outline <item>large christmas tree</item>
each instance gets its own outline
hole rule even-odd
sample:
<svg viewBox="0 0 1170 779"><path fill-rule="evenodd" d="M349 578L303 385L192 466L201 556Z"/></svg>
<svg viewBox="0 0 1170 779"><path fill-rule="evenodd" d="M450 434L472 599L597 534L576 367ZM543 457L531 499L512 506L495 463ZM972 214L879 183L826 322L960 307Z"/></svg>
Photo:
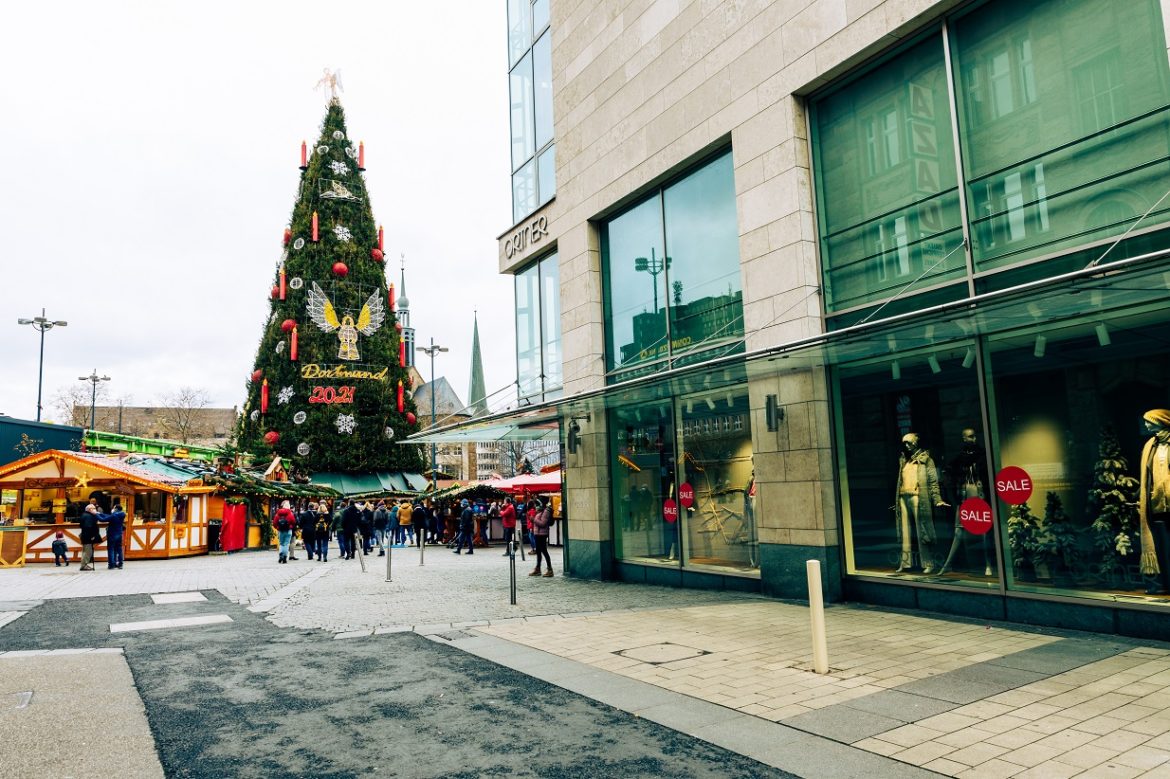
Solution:
<svg viewBox="0 0 1170 779"><path fill-rule="evenodd" d="M302 176L290 223L283 236L283 251L270 294L270 314L261 338L238 434L238 448L255 453L274 452L292 460L296 469L309 473L324 471L363 472L387 470L422 471L421 449L395 442L418 429L409 376L403 364L401 328L394 313L394 291L385 278L381 227L376 227L363 178L364 147L349 140L341 105L332 99L315 149L301 148Z"/></svg>

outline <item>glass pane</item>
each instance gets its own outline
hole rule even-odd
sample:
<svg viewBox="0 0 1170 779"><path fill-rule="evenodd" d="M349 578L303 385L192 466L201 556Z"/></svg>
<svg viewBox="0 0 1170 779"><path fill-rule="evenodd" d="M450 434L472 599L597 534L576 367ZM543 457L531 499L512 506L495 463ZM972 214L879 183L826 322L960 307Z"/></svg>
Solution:
<svg viewBox="0 0 1170 779"><path fill-rule="evenodd" d="M535 161L531 161L513 175L513 200L514 219L517 223L537 208L538 204L536 186Z"/></svg>
<svg viewBox="0 0 1170 779"><path fill-rule="evenodd" d="M546 32L535 44L532 51L533 81L535 113L535 148L542 148L552 140L554 131L553 112L551 49L551 32Z"/></svg>
<svg viewBox="0 0 1170 779"><path fill-rule="evenodd" d="M532 7L533 25L534 32L538 34L549 24L549 0L535 0Z"/></svg>
<svg viewBox="0 0 1170 779"><path fill-rule="evenodd" d="M1029 258L1120 235L1164 194L1170 167L1170 125L1165 108L1170 101L1170 74L1159 5L1153 0L1135 0L1119 15L1107 0L1049 0L1033 3L992 2L960 18L954 26L954 62L959 73L961 142L966 172L973 250L977 271L995 270ZM1168 221L1170 202L1164 202L1139 225L1147 228Z"/></svg>
<svg viewBox="0 0 1170 779"><path fill-rule="evenodd" d="M683 481L693 489L694 502L690 509L679 506L687 542L686 557L688 565L729 569L739 572L758 570L759 564L755 517L755 484L748 396L745 389L692 397L681 402L680 443L683 461Z"/></svg>
<svg viewBox="0 0 1170 779"><path fill-rule="evenodd" d="M554 254L540 262L541 297L541 313L543 321L543 355L544 389L560 388L563 382L561 348L560 350L561 327L559 295L560 289L558 256Z"/></svg>
<svg viewBox="0 0 1170 779"><path fill-rule="evenodd" d="M664 403L655 405L632 406L609 411L610 451L614 459L611 465L616 557L640 562L678 564L678 522L665 522L663 509L665 500L675 494L674 428L669 405Z"/></svg>
<svg viewBox="0 0 1170 779"><path fill-rule="evenodd" d="M539 201L542 205L552 199L556 195L555 144L542 152L538 159L538 174L540 193Z"/></svg>
<svg viewBox="0 0 1170 779"><path fill-rule="evenodd" d="M701 350L743 335L743 305L732 156L729 152L664 191L667 278L670 292L671 350L674 355Z"/></svg>
<svg viewBox="0 0 1170 779"><path fill-rule="evenodd" d="M602 253L604 276L607 329L607 368L613 369L631 366L667 357L666 329L665 258L662 243L661 200L656 195L607 223L602 230Z"/></svg>
<svg viewBox="0 0 1170 779"><path fill-rule="evenodd" d="M813 127L820 239L825 275L825 299L828 310L839 310L890 297L905 288L907 294L965 277L960 214L944 54L939 37L931 37L814 104Z"/></svg>
<svg viewBox="0 0 1170 779"><path fill-rule="evenodd" d="M526 54L511 72L509 80L510 90L510 110L512 167L514 171L532 157L535 151L533 121L533 100L531 55Z"/></svg>
<svg viewBox="0 0 1170 779"><path fill-rule="evenodd" d="M508 0L507 12L508 18L508 35L509 65L515 63L530 46L532 33L532 21L530 0Z"/></svg>
<svg viewBox="0 0 1170 779"><path fill-rule="evenodd" d="M515 275L516 317L516 345L518 394L521 399L539 397L541 391L540 376L540 340L539 279L538 266L534 265Z"/></svg>
<svg viewBox="0 0 1170 779"><path fill-rule="evenodd" d="M993 422L998 442L994 468L1016 466L1025 470L1032 493L1019 505L997 504L1005 517L1001 524L1009 588L1034 592L1059 592L1126 602L1167 603L1170 590L1170 501L1170 391L1170 366L1165 347L1170 331L1163 311L1157 310L1112 321L1093 319L1026 330L993 340L989 348Z"/></svg>
<svg viewBox="0 0 1170 779"><path fill-rule="evenodd" d="M979 392L971 345L960 343L944 349L912 353L837 369L839 470L849 572L968 585L990 589L998 586L993 533L972 534L959 524L959 507L971 497L993 502Z"/></svg>

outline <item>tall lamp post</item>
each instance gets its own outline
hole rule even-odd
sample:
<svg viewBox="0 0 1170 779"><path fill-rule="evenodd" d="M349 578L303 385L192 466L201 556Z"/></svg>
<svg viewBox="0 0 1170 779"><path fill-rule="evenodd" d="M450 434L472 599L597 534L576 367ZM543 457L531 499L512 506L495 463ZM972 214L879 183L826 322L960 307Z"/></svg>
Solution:
<svg viewBox="0 0 1170 779"><path fill-rule="evenodd" d="M89 429L94 431L95 425L96 390L99 383L103 381L109 381L112 379L108 376L98 376L95 368L91 375L78 377L79 381L88 381L92 383L91 402L91 416Z"/></svg>
<svg viewBox="0 0 1170 779"><path fill-rule="evenodd" d="M641 272L646 272L650 274L652 278L652 282L654 299L654 313L658 314L657 276L665 270L670 268L672 261L670 257L658 258L656 256L654 247L651 247L651 258L641 257L635 258L635 270Z"/></svg>
<svg viewBox="0 0 1170 779"><path fill-rule="evenodd" d="M19 325L30 325L40 333L40 352L38 374L38 388L36 421L40 423L42 408L43 353L44 355L44 333L54 327L62 327L67 326L68 322L48 320L45 315L45 309L42 309L42 315L34 318L21 318L17 320Z"/></svg>
<svg viewBox="0 0 1170 779"><path fill-rule="evenodd" d="M436 354L449 351L447 347L436 345L432 336L429 347L417 346L416 350L426 354L430 357L431 409L431 427L434 428L436 423L436 410L434 359ZM431 447L431 473L433 486L437 481L436 471L437 467L437 445L432 440Z"/></svg>

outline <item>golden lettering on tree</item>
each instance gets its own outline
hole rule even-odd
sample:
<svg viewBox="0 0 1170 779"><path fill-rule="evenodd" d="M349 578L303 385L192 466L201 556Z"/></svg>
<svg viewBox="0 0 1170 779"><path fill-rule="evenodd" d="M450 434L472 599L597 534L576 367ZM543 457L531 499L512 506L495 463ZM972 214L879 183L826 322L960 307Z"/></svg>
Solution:
<svg viewBox="0 0 1170 779"><path fill-rule="evenodd" d="M342 365L324 366L314 363L302 365L301 374L302 379L335 379L387 381L388 371L385 367L378 371L364 370L354 370Z"/></svg>

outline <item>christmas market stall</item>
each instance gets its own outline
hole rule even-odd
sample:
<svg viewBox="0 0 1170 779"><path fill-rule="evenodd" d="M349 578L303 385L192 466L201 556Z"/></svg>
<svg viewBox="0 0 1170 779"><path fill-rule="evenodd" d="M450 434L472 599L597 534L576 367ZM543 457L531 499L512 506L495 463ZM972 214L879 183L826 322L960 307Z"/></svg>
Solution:
<svg viewBox="0 0 1170 779"><path fill-rule="evenodd" d="M109 512L114 499L120 499L126 513L126 529L123 542L126 559L168 558L202 554L207 552L208 500L215 487L174 474L162 473L120 457L51 449L27 456L0 468L0 490L12 497L11 525L25 528L25 562L50 562L55 558L50 548L57 532L64 533L71 561L80 559L79 527L77 522L89 499L96 499L102 512ZM104 543L95 549L95 560L106 560Z"/></svg>

